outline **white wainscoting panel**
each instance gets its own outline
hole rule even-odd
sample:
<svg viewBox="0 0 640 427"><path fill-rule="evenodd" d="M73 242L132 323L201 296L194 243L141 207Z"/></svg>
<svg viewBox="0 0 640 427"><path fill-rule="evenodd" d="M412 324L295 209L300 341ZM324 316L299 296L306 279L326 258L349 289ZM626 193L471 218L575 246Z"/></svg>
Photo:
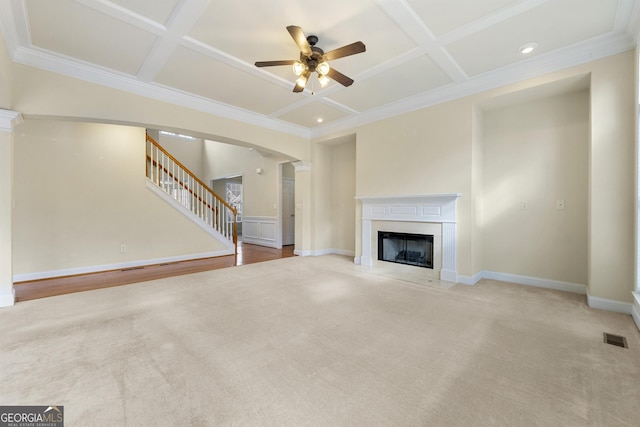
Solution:
<svg viewBox="0 0 640 427"><path fill-rule="evenodd" d="M278 224L277 217L249 216L243 216L242 241L247 243L270 247L277 248L281 248L281 244L279 242Z"/></svg>

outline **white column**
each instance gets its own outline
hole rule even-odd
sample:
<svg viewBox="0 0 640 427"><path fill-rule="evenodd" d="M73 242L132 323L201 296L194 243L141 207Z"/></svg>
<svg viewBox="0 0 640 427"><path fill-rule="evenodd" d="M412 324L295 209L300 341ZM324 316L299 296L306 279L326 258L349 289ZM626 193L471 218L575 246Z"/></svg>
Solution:
<svg viewBox="0 0 640 427"><path fill-rule="evenodd" d="M456 258L456 223L448 223L446 222L442 224L442 259L441 280L457 283Z"/></svg>
<svg viewBox="0 0 640 427"><path fill-rule="evenodd" d="M15 293L13 285L12 232L13 186L13 130L22 120L21 114L13 111L0 109L0 307L12 306L15 302Z"/></svg>
<svg viewBox="0 0 640 427"><path fill-rule="evenodd" d="M307 256L312 255L311 246L311 230L312 226L311 221L311 163L304 161L293 162L295 169L295 239L294 254L302 256Z"/></svg>
<svg viewBox="0 0 640 427"><path fill-rule="evenodd" d="M373 266L373 259L372 240L372 232L371 228L372 228L371 220L367 219L362 219L362 255L360 259L360 264L366 266Z"/></svg>

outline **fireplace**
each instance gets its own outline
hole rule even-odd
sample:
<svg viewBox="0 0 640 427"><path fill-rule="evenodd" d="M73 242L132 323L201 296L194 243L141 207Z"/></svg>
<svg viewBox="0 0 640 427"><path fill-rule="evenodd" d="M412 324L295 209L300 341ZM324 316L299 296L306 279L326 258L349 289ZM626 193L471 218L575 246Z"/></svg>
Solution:
<svg viewBox="0 0 640 427"><path fill-rule="evenodd" d="M358 197L362 204L362 219L361 248L360 256L354 259L355 263L377 270L391 270L418 276L423 283L433 278L453 283L457 282L456 259L456 202L461 195L457 193L439 194L396 196ZM426 268L413 264L416 250L410 248L405 249L409 262L401 264L395 262L386 262L378 257L376 253L380 245L378 232L390 232L413 235L432 235L431 248L431 266Z"/></svg>
<svg viewBox="0 0 640 427"><path fill-rule="evenodd" d="M378 231L378 260L426 268L433 268L433 245L434 235L429 235L382 231Z"/></svg>

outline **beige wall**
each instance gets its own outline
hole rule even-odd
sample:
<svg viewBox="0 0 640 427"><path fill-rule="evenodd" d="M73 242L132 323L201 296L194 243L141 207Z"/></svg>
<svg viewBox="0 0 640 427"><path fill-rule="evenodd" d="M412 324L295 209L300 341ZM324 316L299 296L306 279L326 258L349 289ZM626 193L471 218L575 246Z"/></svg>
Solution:
<svg viewBox="0 0 640 427"><path fill-rule="evenodd" d="M333 145L331 151L331 175L332 179L331 188L331 209L333 213L331 247L352 255L355 253L355 230L356 182L356 145L355 140L349 142Z"/></svg>
<svg viewBox="0 0 640 427"><path fill-rule="evenodd" d="M472 268L471 233L473 228L471 211L473 115L472 98L465 98L370 124L358 130L356 154L356 194L361 197L399 195L449 193L461 193L457 207L457 258L458 274L470 276L474 273Z"/></svg>
<svg viewBox="0 0 640 427"><path fill-rule="evenodd" d="M123 126L55 121L26 120L16 128L14 163L15 167L15 205L13 222L14 242L14 275L29 274L199 254L222 250L223 246L176 210L145 187L145 131L141 128ZM127 252L121 252L121 244L127 245Z"/></svg>
<svg viewBox="0 0 640 427"><path fill-rule="evenodd" d="M157 139L153 137L158 143L196 176L202 180L204 176L204 141L198 138L194 139L188 139L159 133Z"/></svg>
<svg viewBox="0 0 640 427"><path fill-rule="evenodd" d="M13 278L13 259L14 257L12 248L13 244L12 219L13 214L12 210L13 192L13 165L14 135L9 132L0 131L0 307L13 305L14 301Z"/></svg>
<svg viewBox="0 0 640 427"><path fill-rule="evenodd" d="M332 180L331 171L332 167L331 156L331 146L326 144L313 144L312 149L312 160L313 164L311 178L312 210L311 216L312 232L311 236L312 246L312 251L317 252L332 248L332 233L333 211L334 207L332 204Z"/></svg>
<svg viewBox="0 0 640 427"><path fill-rule="evenodd" d="M313 250L316 254L330 251L350 255L355 254L355 182L355 169L356 157L355 134L350 137L342 139L337 143L333 141L313 144L312 149L313 168L312 179L313 211L312 219L313 229Z"/></svg>
<svg viewBox="0 0 640 427"><path fill-rule="evenodd" d="M105 121L111 123L133 124L144 128L183 131L191 135L223 142L234 142L248 146L262 147L288 156L292 159L306 160L310 158L309 141L305 138L263 128L192 109L152 99L126 92L17 64L11 64L14 103L9 107L25 115L87 120L93 122Z"/></svg>
<svg viewBox="0 0 640 427"><path fill-rule="evenodd" d="M577 75L590 75L590 117L588 239L588 285L591 296L629 302L634 270L634 108L634 52L627 52L604 59L457 100L379 121L355 129L357 140L355 152L355 194L361 196L458 192L463 194L458 203L458 246L457 261L459 274L472 277L484 269L482 224L484 203L478 194L488 187L483 182L484 148L477 135L482 133L482 119L477 112L477 105L488 99ZM21 65L9 63L5 53L0 52L0 89L6 90L0 97L5 107L31 117L72 118L95 122L132 123L143 127L179 130L216 140L263 148L282 153L284 158L311 161L311 142L303 137L293 136L159 101ZM327 202L325 185L333 188L334 180L317 180L313 163L310 172L306 163L296 171L296 227L296 250L306 251L347 244L336 240L335 234L312 243L311 235L320 235L317 225L327 223L318 206ZM265 194L255 208L255 215L274 215L273 200L278 187L272 182L273 194ZM318 173L331 173L332 153L319 153ZM532 270L530 264L518 269L518 275ZM112 254L106 254L98 263L108 262ZM11 94L7 90L7 74L11 83ZM356 219L354 234L359 234L359 224ZM567 276L554 274L557 281ZM14 224L15 230L25 224ZM312 198L311 191L319 193Z"/></svg>
<svg viewBox="0 0 640 427"><path fill-rule="evenodd" d="M204 179L207 184L213 179L220 179L228 176L243 175L243 216L277 216L277 205L279 198L280 185L279 180L279 163L284 159L262 154L259 150L254 150L229 144L205 140L204 145ZM255 171L259 168L263 171L259 174Z"/></svg>
<svg viewBox="0 0 640 427"><path fill-rule="evenodd" d="M480 224L483 236L482 255L482 269L492 271L583 284L587 283L589 106L589 91L583 91L545 98L484 112L482 179L482 220ZM565 209L556 209L557 200L565 200Z"/></svg>
<svg viewBox="0 0 640 427"><path fill-rule="evenodd" d="M483 139L486 134L477 106L490 99L570 78L590 75L590 114L588 164L588 212L574 212L578 218L588 217L588 286L591 297L630 302L634 270L634 136L634 52L630 51L569 69L520 82L476 95L438 105L366 125L357 130L356 166L356 195L362 196L446 193L461 193L457 214L457 267L459 275L471 278L489 268L508 269L517 275L540 274L546 279L584 281L584 255L568 256L561 261L568 263L577 263L578 267L558 268L559 262L550 272L536 267L533 259L518 260L518 266L498 265L495 253L487 257L488 266L484 264L483 249L487 243L482 224L490 220L481 208L487 205L478 193L495 191L490 183L481 181L488 178L497 181L498 177L485 176L484 168L495 159L487 155ZM578 239L572 246L580 254L584 254L584 239ZM576 105L582 118L584 111L584 104ZM553 228L555 224L547 223L535 226ZM554 126L559 133L566 124ZM566 255L571 245L564 245L563 251ZM545 164L554 158L544 158L540 161ZM553 199L570 197L552 195ZM522 156L514 161L523 162ZM583 196L576 203L582 203Z"/></svg>
<svg viewBox="0 0 640 427"><path fill-rule="evenodd" d="M11 99L12 84L11 79L11 63L2 34L0 34L0 108L7 109L11 109L12 104Z"/></svg>
<svg viewBox="0 0 640 427"><path fill-rule="evenodd" d="M472 113L472 151L471 218L471 270L474 274L483 270L483 230L482 226L483 216L483 201L482 197L483 189L483 169L484 155L483 151L484 123L483 112L479 107L475 106Z"/></svg>
<svg viewBox="0 0 640 427"><path fill-rule="evenodd" d="M635 156L634 125L635 120L634 69L634 52L629 52L592 63L591 84L591 126L589 226L589 291L592 296L630 302L634 279L634 226L636 210L636 199L634 179Z"/></svg>

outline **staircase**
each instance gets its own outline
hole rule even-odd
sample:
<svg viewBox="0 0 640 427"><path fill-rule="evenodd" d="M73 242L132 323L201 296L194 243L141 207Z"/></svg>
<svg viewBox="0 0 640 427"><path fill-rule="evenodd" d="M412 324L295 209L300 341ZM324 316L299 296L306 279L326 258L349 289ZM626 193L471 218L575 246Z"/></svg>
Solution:
<svg viewBox="0 0 640 427"><path fill-rule="evenodd" d="M146 175L148 180L174 200L197 217L201 226L203 226L219 238L224 240L227 246L233 246L235 254L237 251L236 210L221 198L203 182L163 148L152 138L147 134L146 141Z"/></svg>

